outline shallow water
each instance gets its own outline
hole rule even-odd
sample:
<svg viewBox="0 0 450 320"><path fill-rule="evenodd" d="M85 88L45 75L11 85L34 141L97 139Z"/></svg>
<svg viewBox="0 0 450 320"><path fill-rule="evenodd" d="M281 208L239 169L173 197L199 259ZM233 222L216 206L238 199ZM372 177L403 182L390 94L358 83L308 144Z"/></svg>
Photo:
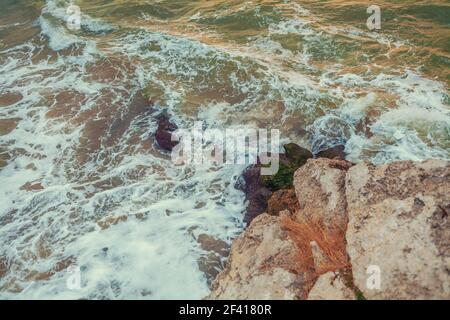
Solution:
<svg viewBox="0 0 450 320"><path fill-rule="evenodd" d="M0 298L49 298L134 299L201 298L208 294L207 278L198 262L207 255L198 238L205 234L229 243L242 229L243 194L233 187L244 166L175 166L168 155L156 150L152 136L156 129L156 115L166 109L178 126L188 128L199 119L212 128L254 127L280 130L284 141L293 141L317 151L336 144L345 144L349 160L379 163L407 159L450 158L450 67L450 5L445 1L378 1L382 11L382 30L369 31L365 24L367 16L365 1L119 1L74 1L81 9L81 30L68 30L66 23L68 1L23 1L1 0L0 25ZM68 270L73 266L80 267L82 286L77 290L67 289ZM152 108L149 99L157 103Z"/></svg>

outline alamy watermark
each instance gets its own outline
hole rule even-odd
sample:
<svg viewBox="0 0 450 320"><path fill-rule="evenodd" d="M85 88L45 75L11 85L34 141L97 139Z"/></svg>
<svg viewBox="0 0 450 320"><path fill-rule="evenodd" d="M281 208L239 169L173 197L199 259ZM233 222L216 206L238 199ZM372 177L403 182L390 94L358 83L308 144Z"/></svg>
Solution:
<svg viewBox="0 0 450 320"><path fill-rule="evenodd" d="M79 30L81 27L81 11L79 6L71 4L67 7L66 12L67 17L66 22L67 28L74 31Z"/></svg>
<svg viewBox="0 0 450 320"><path fill-rule="evenodd" d="M371 14L368 18L366 22L367 28L372 31L373 30L377 30L381 29L381 10L379 6L376 5L372 5L367 8L367 14Z"/></svg>
<svg viewBox="0 0 450 320"><path fill-rule="evenodd" d="M369 265L367 268L366 273L368 276L366 280L366 285L367 289L372 290L381 290L381 268L377 265Z"/></svg>
<svg viewBox="0 0 450 320"><path fill-rule="evenodd" d="M67 289L72 290L80 290L81 288L81 271L80 267L75 265L70 265L67 269L68 276L66 280L66 285Z"/></svg>
<svg viewBox="0 0 450 320"><path fill-rule="evenodd" d="M178 165L185 164L207 165L236 164L261 164L261 175L273 175L277 173L279 168L280 132L275 129L270 130L270 135L268 129L255 129L243 128L221 130L217 129L203 129L203 122L195 122L191 129L179 129L172 133L172 141L180 142L172 149L171 157L173 162Z"/></svg>

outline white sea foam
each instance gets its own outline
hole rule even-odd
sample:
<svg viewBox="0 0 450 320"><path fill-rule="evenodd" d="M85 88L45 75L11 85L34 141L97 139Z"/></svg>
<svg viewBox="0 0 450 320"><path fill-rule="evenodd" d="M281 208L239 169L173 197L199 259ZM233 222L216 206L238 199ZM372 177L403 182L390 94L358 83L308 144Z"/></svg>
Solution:
<svg viewBox="0 0 450 320"><path fill-rule="evenodd" d="M83 54L78 56L60 56L56 62L41 61L37 65L30 60L35 47L16 48L8 52L9 57L0 68L9 75L1 80L6 87L18 89L23 95L22 101L1 111L21 119L16 129L1 139L14 150L25 150L0 171L3 184L0 190L2 216L11 215L12 220L1 225L2 241L8 244L0 254L8 258L12 270L4 281L10 281L14 276L17 285L24 289L19 294L4 292L0 293L3 298L135 298L142 299L173 298L201 298L208 293L205 277L198 269L197 260L204 253L195 239L202 232L228 242L241 229L243 204L242 193L234 188L234 182L244 167L232 166L214 168L176 167L167 159L152 156L140 151L130 154L125 151L130 137L136 133L144 139L156 129L154 119L142 117L134 119L115 147L97 151L120 161L101 173L98 161L89 162L80 167L75 163L75 153L84 126L70 128L66 123L46 118L47 107L42 104L43 95L74 89L88 97L85 104L79 106L80 111L94 107L101 99L100 90L104 93L123 92L124 83L107 85L90 80L84 72L86 65L103 56L90 42L71 34L41 17L40 26L52 50L62 50L76 43L84 46ZM32 272L48 272L61 260L70 258L81 268L82 288L77 291L68 290L65 283L69 275L64 270L57 272L47 280L34 282L23 280ZM188 125L175 110L175 104L178 100L176 90L167 87L168 107L174 111L174 120L178 123ZM120 176L124 183L115 188L102 190L93 183ZM151 79L151 69L137 68L136 80L130 75L129 82L145 83ZM103 231L95 221L123 216L128 219ZM31 181L39 182L44 189L32 193L20 188ZM118 93L113 107L126 107L129 98ZM50 249L50 255L43 260L38 251L42 243ZM173 65L167 69L187 77L196 76L191 71L183 72ZM168 42L168 51L184 52ZM35 169L26 169L31 162ZM141 168L137 177L132 173Z"/></svg>

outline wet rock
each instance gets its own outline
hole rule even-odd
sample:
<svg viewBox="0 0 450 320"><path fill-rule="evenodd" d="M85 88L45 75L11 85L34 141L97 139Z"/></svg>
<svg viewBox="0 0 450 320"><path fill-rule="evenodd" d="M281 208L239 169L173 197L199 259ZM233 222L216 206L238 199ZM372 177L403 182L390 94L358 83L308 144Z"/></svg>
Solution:
<svg viewBox="0 0 450 320"><path fill-rule="evenodd" d="M139 117L144 117L149 116L155 112L154 105L143 96L142 92L138 91L133 97L126 111L118 117L114 118L112 124L108 129L109 131L108 136L106 140L108 145L117 143L123 136L127 131L134 120Z"/></svg>
<svg viewBox="0 0 450 320"><path fill-rule="evenodd" d="M357 164L349 170L346 179L346 191L349 221L347 235L347 250L352 264L355 283L367 299L450 299L449 277L450 255L450 202L449 198L450 182L450 162L437 160L429 160L421 163L405 161L388 164L377 167L367 163ZM380 289L367 285L369 265L374 270L373 277L377 277L379 271Z"/></svg>
<svg viewBox="0 0 450 320"><path fill-rule="evenodd" d="M11 155L9 153L5 152L1 152L0 155L0 169L1 169L6 166L7 166L8 162L11 158Z"/></svg>
<svg viewBox="0 0 450 320"><path fill-rule="evenodd" d="M0 136L9 134L11 132L16 128L18 123L20 119L16 118L12 119L0 119Z"/></svg>
<svg viewBox="0 0 450 320"><path fill-rule="evenodd" d="M28 182L19 188L21 189L19 190L23 190L31 192L32 191L39 191L44 189L44 188L40 182Z"/></svg>
<svg viewBox="0 0 450 320"><path fill-rule="evenodd" d="M207 281L208 286L210 286L219 273L224 269L224 264L223 260L221 256L213 252L210 252L205 255L201 256L197 261L199 269L205 276Z"/></svg>
<svg viewBox="0 0 450 320"><path fill-rule="evenodd" d="M228 255L230 249L230 245L224 241L219 239L217 239L209 235L205 234L200 234L197 239L197 241L200 245L201 248L206 251L214 252L224 257Z"/></svg>
<svg viewBox="0 0 450 320"><path fill-rule="evenodd" d="M19 93L8 92L6 93L0 94L0 107L9 106L14 104L18 102L23 98L21 94Z"/></svg>
<svg viewBox="0 0 450 320"><path fill-rule="evenodd" d="M339 160L345 160L346 156L345 149L345 145L338 145L333 147L323 150L319 152L314 156L317 158L325 158Z"/></svg>
<svg viewBox="0 0 450 320"><path fill-rule="evenodd" d="M294 213L298 210L299 206L294 187L289 189L284 189L274 192L268 201L268 208L267 213L271 215L278 215L281 211L287 210L292 213Z"/></svg>
<svg viewBox="0 0 450 320"><path fill-rule="evenodd" d="M173 147L179 143L176 141L172 141L172 133L179 128L175 124L170 121L169 117L165 112L158 117L158 127L155 134L155 137L159 147L166 151L172 151Z"/></svg>
<svg viewBox="0 0 450 320"><path fill-rule="evenodd" d="M119 216L109 216L97 221L97 223L100 227L103 230L107 229L114 225L118 224L118 223L127 221L129 216L123 215Z"/></svg>
<svg viewBox="0 0 450 320"><path fill-rule="evenodd" d="M0 256L0 279L4 276L5 276L8 271L8 262L6 258L7 257Z"/></svg>
<svg viewBox="0 0 450 320"><path fill-rule="evenodd" d="M203 249L206 253L201 256L197 261L198 265L200 271L204 273L206 277L209 287L212 283L212 282L216 277L224 268L224 262L226 257L228 257L230 250L230 245L223 240L217 239L210 235L205 234L201 234L197 237L197 241L200 245L201 249Z"/></svg>
<svg viewBox="0 0 450 320"><path fill-rule="evenodd" d="M298 252L294 243L289 237L287 232L280 227L280 217L276 217L266 214L262 214L255 218L245 232L236 239L233 243L229 260L225 269L214 281L209 299L296 299L305 297L304 285L305 275L300 269Z"/></svg>
<svg viewBox="0 0 450 320"><path fill-rule="evenodd" d="M252 165L245 170L242 175L236 186L236 188L244 192L247 205L244 220L245 223L249 224L253 219L267 210L267 204L270 197L273 193L269 189L262 184L260 172L260 165Z"/></svg>

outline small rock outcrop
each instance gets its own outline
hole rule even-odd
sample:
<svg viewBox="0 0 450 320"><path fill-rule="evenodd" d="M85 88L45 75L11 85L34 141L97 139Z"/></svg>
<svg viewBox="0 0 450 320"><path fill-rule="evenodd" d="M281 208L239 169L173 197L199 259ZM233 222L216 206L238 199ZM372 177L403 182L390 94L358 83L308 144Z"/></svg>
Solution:
<svg viewBox="0 0 450 320"><path fill-rule="evenodd" d="M308 159L313 158L313 154L308 150L297 145L298 144L290 143L283 146L286 153L280 155L279 160L279 170L275 175L271 176L262 176L262 184L273 191L290 188L293 184L293 176L295 171L306 163Z"/></svg>
<svg viewBox="0 0 450 320"><path fill-rule="evenodd" d="M268 201L272 194L271 190L263 185L261 181L261 176L260 172L261 170L260 165L252 165L245 170L237 184L236 188L244 192L245 196L245 200L247 203L246 210L244 218L244 222L248 224L257 216L263 213L267 210Z"/></svg>
<svg viewBox="0 0 450 320"><path fill-rule="evenodd" d="M356 300L355 294L348 286L343 278L339 276L332 272L328 272L328 273L321 275L317 280L315 284L308 294L308 300Z"/></svg>

